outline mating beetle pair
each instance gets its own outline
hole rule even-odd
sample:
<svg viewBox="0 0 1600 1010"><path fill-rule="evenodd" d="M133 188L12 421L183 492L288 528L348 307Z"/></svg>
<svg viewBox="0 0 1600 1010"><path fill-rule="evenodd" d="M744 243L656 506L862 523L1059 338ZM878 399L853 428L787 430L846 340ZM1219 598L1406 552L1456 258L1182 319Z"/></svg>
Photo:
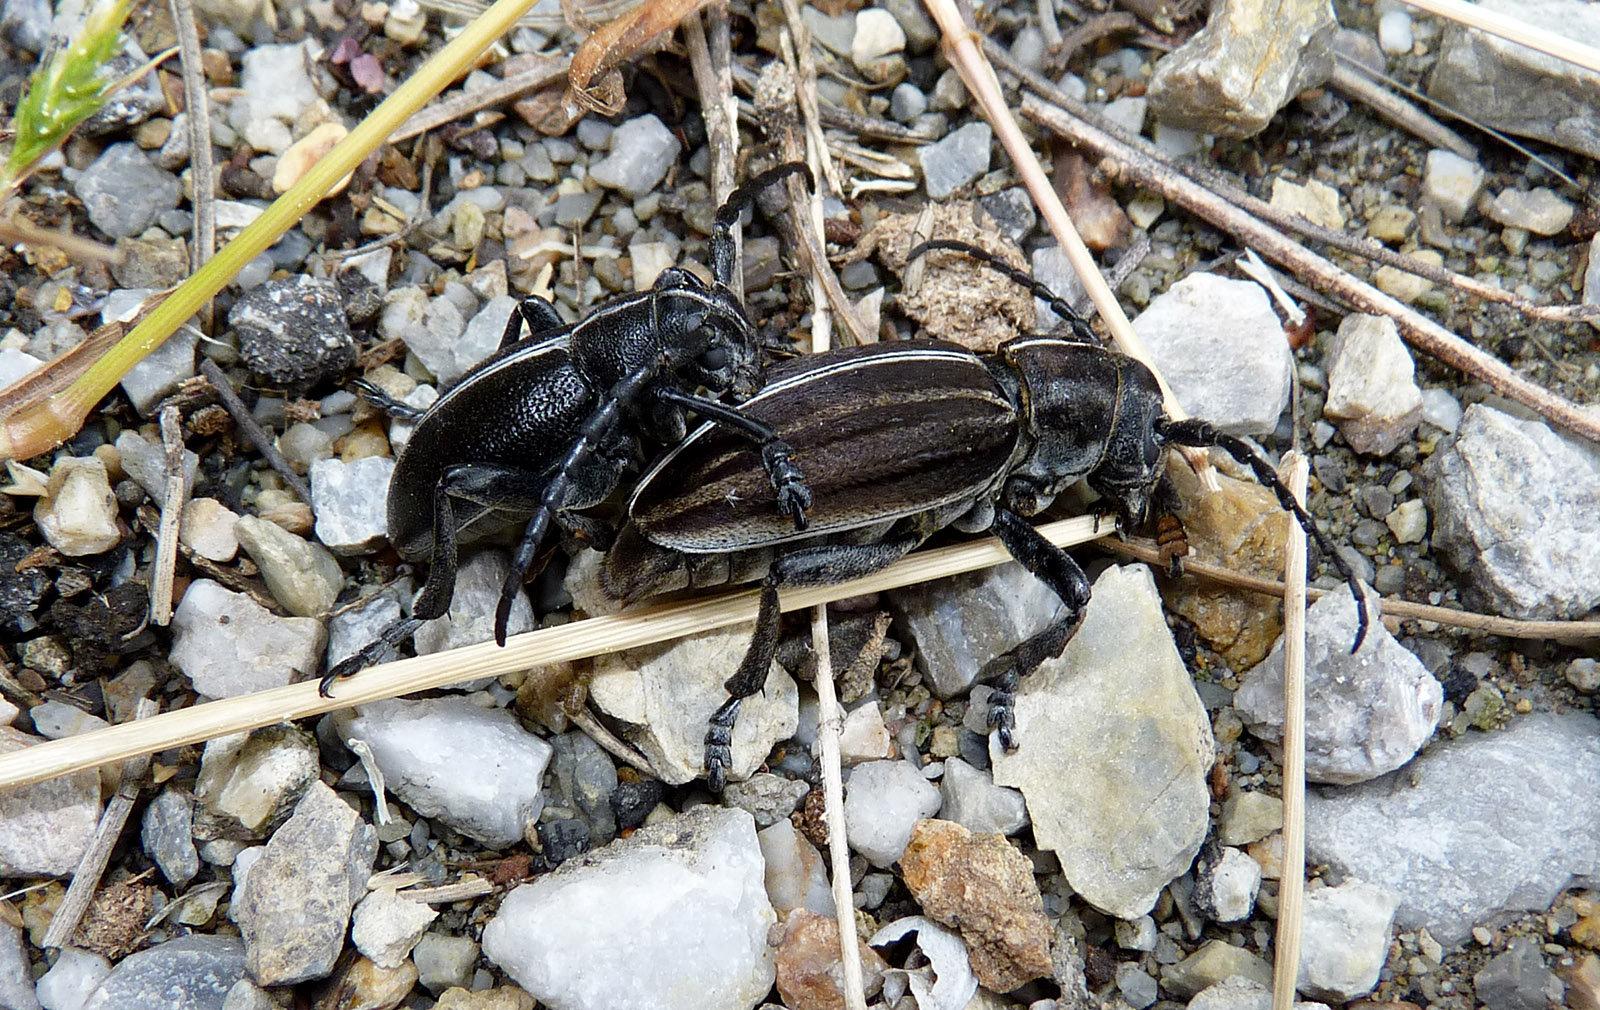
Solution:
<svg viewBox="0 0 1600 1010"><path fill-rule="evenodd" d="M378 639L329 670L320 684L324 695L338 678L354 673L429 620L446 614L453 594L458 544L524 526L496 612L495 637L503 646L509 612L552 522L602 546L610 541L608 529L574 511L598 504L611 494L639 452L639 437L672 444L686 434L686 409L755 443L778 509L800 530L811 497L788 449L768 427L695 390L746 398L760 386L758 338L731 286L737 258L733 230L743 210L766 188L792 176L812 177L804 164L788 163L769 170L736 190L716 214L710 241L712 284L676 267L663 272L649 290L615 298L576 324L567 326L549 302L530 296L509 321L500 348L425 411L399 403L364 384L368 398L393 416L418 421L391 477L388 499L388 537L403 558L430 561L429 573L408 617L385 628ZM531 335L519 340L525 322Z"/></svg>
<svg viewBox="0 0 1600 1010"><path fill-rule="evenodd" d="M751 647L726 686L731 698L713 715L705 740L709 786L719 789L731 760L730 734L742 700L762 688L779 638L778 589L842 582L887 567L946 525L970 532L992 529L1013 556L1048 585L1066 605L1056 623L989 663L978 678L995 684L990 717L1003 747L1014 747L1012 705L1019 678L1064 649L1083 617L1091 586L1080 565L1026 522L1080 478L1116 508L1120 524L1142 522L1172 446L1219 447L1250 468L1320 545L1361 599L1357 579L1265 460L1246 443L1200 420L1168 420L1158 384L1144 364L1081 339L1087 328L1079 320L1077 337L1024 337L982 356L953 344L924 340L872 345L808 356L771 369L766 388L739 408L750 418L769 426L792 450L816 497L807 529L799 532L781 521L755 453L726 434L705 425L661 458L639 483L624 526L601 568L601 589L622 602L689 587L762 579L760 605ZM993 262L981 249L942 241L924 249L955 249ZM1056 301L1056 311L1070 319L1070 308ZM1365 607L1356 647L1365 634Z"/></svg>

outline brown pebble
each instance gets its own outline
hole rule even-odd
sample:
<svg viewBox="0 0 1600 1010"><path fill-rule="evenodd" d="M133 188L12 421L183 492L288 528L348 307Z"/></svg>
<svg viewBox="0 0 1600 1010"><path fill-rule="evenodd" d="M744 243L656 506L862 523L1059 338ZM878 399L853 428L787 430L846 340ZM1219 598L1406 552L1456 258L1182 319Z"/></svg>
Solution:
<svg viewBox="0 0 1600 1010"><path fill-rule="evenodd" d="M1033 873L1032 863L998 834L974 834L955 822L926 819L918 822L900 862L908 888L931 919L958 930L968 947L972 969L979 983L993 992L1008 992L1033 979L1051 976L1050 939L1052 932Z"/></svg>
<svg viewBox="0 0 1600 1010"><path fill-rule="evenodd" d="M789 914L785 924L785 932L776 956L776 984L785 1006L793 1010L842 1010L846 1006L843 991L840 934L837 920L800 907ZM876 952L858 939L861 955L864 992L869 998L880 990L886 963Z"/></svg>

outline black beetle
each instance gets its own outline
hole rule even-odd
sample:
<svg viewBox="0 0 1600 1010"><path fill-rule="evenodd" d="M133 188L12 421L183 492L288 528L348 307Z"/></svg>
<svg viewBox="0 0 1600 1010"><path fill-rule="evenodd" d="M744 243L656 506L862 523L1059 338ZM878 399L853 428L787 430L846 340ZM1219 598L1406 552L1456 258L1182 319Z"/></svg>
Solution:
<svg viewBox="0 0 1600 1010"><path fill-rule="evenodd" d="M763 686L779 637L779 587L833 584L883 569L947 525L970 532L992 529L1013 556L1054 590L1066 606L1058 622L987 665L978 678L995 683L990 719L1004 747L1013 748L1011 707L1019 678L1063 650L1081 620L1091 583L1070 555L1047 541L1027 522L1079 478L1115 506L1120 527L1143 521L1172 446L1219 447L1249 467L1324 550L1360 601L1364 592L1352 571L1279 479L1270 464L1243 441L1201 420L1172 421L1165 415L1155 375L1138 361L1077 337L1042 336L1013 339L986 356L941 341L919 340L871 345L804 357L772 369L764 391L740 406L750 417L769 425L792 448L817 497L806 531L795 531L772 509L760 461L746 445L704 425L662 457L640 481L629 506L629 518L600 568L600 589L615 600L631 601L675 589L763 579L753 644L726 686L731 698L714 714L705 740L708 783L720 789L730 760L731 732L741 701ZM982 254L956 242L931 245ZM1069 319L1070 307L1055 299L1055 311ZM1355 647L1367 633L1365 607Z"/></svg>
<svg viewBox="0 0 1600 1010"><path fill-rule="evenodd" d="M529 296L510 319L498 352L478 365L425 411L398 403L367 384L360 384L368 398L395 417L416 418L416 426L397 462L388 493L388 536L401 557L432 563L409 617L385 628L378 639L328 671L320 686L325 695L336 678L354 673L422 624L447 612L454 589L458 544L525 525L496 611L495 638L503 646L510 609L552 521L603 546L610 531L573 511L600 503L617 488L625 468L639 456L638 435L669 444L684 437L686 409L753 442L776 495L775 512L803 530L811 496L785 445L765 426L733 407L694 393L697 386L742 400L760 388L759 341L731 285L737 261L732 227L762 190L793 175L812 180L805 164L787 163L763 173L736 190L717 212L709 244L712 284L679 267L664 271L649 290L614 298L574 325L566 325L548 301ZM531 335L519 340L525 322Z"/></svg>

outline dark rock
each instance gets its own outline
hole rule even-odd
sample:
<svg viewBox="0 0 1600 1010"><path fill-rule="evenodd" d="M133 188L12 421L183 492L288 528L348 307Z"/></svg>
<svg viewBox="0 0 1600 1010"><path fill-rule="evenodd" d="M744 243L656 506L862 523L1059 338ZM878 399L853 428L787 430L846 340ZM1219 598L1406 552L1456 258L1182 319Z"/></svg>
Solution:
<svg viewBox="0 0 1600 1010"><path fill-rule="evenodd" d="M1546 966L1537 942L1527 937L1520 937L1510 942L1507 950L1495 956L1473 977L1477 1002L1498 1010L1545 1010L1549 1005L1561 1005L1565 989L1563 984Z"/></svg>
<svg viewBox="0 0 1600 1010"><path fill-rule="evenodd" d="M622 831L638 827L643 824L645 818L665 796L666 788L659 780L643 780L622 782L612 794L610 802L615 815L618 830Z"/></svg>
<svg viewBox="0 0 1600 1010"><path fill-rule="evenodd" d="M242 295L230 313L229 320L238 333L241 357L251 369L275 385L302 390L335 377L355 364L356 350L337 285L330 281L301 276L280 280L271 280Z"/></svg>
<svg viewBox="0 0 1600 1010"><path fill-rule="evenodd" d="M41 569L33 568L20 572L16 569L17 564L32 551L32 547L21 538L11 532L0 532L0 629L13 634L25 633L37 629L38 623L32 615L51 583L49 575Z"/></svg>
<svg viewBox="0 0 1600 1010"><path fill-rule="evenodd" d="M118 239L137 235L153 224L161 214L177 206L181 193L178 177L154 165L147 155L133 143L119 143L111 146L79 176L74 187L93 224L108 235Z"/></svg>
<svg viewBox="0 0 1600 1010"><path fill-rule="evenodd" d="M77 129L86 137L100 137L132 129L163 109L166 103L156 83L156 75L151 74L113 92L100 109L83 121ZM141 67L143 60L125 52L109 60L101 70L102 79L114 81L128 77Z"/></svg>

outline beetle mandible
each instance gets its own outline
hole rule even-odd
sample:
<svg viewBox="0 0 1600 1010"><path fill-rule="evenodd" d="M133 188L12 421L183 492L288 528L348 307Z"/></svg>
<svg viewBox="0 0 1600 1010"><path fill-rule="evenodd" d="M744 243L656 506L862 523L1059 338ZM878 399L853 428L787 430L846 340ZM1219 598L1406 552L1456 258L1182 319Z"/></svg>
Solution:
<svg viewBox="0 0 1600 1010"><path fill-rule="evenodd" d="M704 425L661 458L636 486L627 521L599 570L601 590L623 602L682 588L762 579L760 602L751 646L725 687L730 697L712 717L705 740L708 785L720 789L731 760L731 732L742 700L763 687L779 636L779 588L831 584L865 575L891 564L946 525L968 532L992 530L1016 560L1046 583L1066 605L1057 622L986 665L978 679L995 684L990 719L1004 748L1014 748L1012 705L1020 677L1063 650L1082 619L1091 584L1073 557L1041 536L1028 521L1079 479L1115 507L1119 528L1144 520L1171 446L1219 447L1251 469L1324 551L1362 604L1356 649L1367 631L1364 588L1265 459L1248 444L1202 420L1170 420L1153 372L1134 359L1082 339L1090 331L1065 303L1019 272L1002 268L1050 299L1057 314L1074 321L1074 337L1042 336L1015 338L985 356L942 341L918 340L871 345L804 357L770 369L768 386L740 407L791 446L817 497L806 531L788 528L760 493L765 476L750 449ZM987 253L962 243L935 242L912 252L948 248L991 261Z"/></svg>
<svg viewBox="0 0 1600 1010"><path fill-rule="evenodd" d="M638 435L669 444L685 436L685 410L753 442L770 483L766 505L801 530L812 498L788 447L765 425L732 406L695 393L697 387L743 400L760 387L759 341L732 286L737 254L732 232L741 214L765 188L793 176L812 179L805 164L787 163L768 170L734 191L716 214L709 243L711 284L682 268L666 269L648 290L615 297L573 326L564 323L550 302L530 295L509 320L499 348L424 411L395 401L368 384L360 384L369 399L392 416L417 422L391 476L388 497L388 538L404 559L430 561L429 573L408 617L392 624L362 650L331 668L320 682L323 695L336 679L355 672L414 632L424 621L445 615L454 592L458 544L524 526L496 610L495 639L503 646L510 610L552 522L602 545L611 539L604 526L573 511L600 503L615 490L627 465L638 456Z"/></svg>

